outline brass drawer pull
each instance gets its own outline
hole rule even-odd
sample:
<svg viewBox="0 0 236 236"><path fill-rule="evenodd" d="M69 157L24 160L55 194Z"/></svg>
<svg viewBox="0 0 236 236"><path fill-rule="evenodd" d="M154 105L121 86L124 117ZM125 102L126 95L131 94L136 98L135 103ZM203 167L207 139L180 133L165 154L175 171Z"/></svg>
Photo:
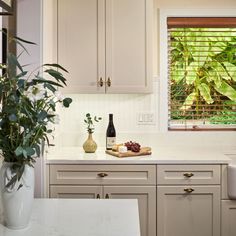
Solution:
<svg viewBox="0 0 236 236"><path fill-rule="evenodd" d="M100 87L103 87L104 83L102 77L100 77L98 83Z"/></svg>
<svg viewBox="0 0 236 236"><path fill-rule="evenodd" d="M194 176L194 174L192 173L184 173L183 175L188 178L190 178Z"/></svg>
<svg viewBox="0 0 236 236"><path fill-rule="evenodd" d="M100 194L97 194L96 197L98 199L100 199Z"/></svg>
<svg viewBox="0 0 236 236"><path fill-rule="evenodd" d="M186 188L183 190L187 193L191 193L195 190L191 188L190 188Z"/></svg>
<svg viewBox="0 0 236 236"><path fill-rule="evenodd" d="M109 199L109 194L106 194L105 197L105 199Z"/></svg>
<svg viewBox="0 0 236 236"><path fill-rule="evenodd" d="M103 178L109 175L105 173L98 173L98 176L102 178Z"/></svg>
<svg viewBox="0 0 236 236"><path fill-rule="evenodd" d="M111 81L110 77L108 77L107 82L106 82L108 87L111 87Z"/></svg>

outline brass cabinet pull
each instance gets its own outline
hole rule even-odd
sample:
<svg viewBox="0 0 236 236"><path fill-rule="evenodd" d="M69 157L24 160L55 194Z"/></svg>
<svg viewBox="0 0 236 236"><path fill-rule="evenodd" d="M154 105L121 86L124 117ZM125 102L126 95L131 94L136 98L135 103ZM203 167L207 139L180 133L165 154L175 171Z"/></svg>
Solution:
<svg viewBox="0 0 236 236"><path fill-rule="evenodd" d="M108 87L111 87L111 78L109 76L106 83Z"/></svg>
<svg viewBox="0 0 236 236"><path fill-rule="evenodd" d="M194 174L192 173L184 173L183 175L188 178L190 178L194 176Z"/></svg>
<svg viewBox="0 0 236 236"><path fill-rule="evenodd" d="M106 177L107 176L109 175L105 173L98 173L97 175L102 178Z"/></svg>
<svg viewBox="0 0 236 236"><path fill-rule="evenodd" d="M96 197L98 199L100 199L100 194L97 194Z"/></svg>
<svg viewBox="0 0 236 236"><path fill-rule="evenodd" d="M187 193L191 193L195 190L191 188L190 188L186 188L183 190Z"/></svg>
<svg viewBox="0 0 236 236"><path fill-rule="evenodd" d="M109 194L106 194L105 197L105 199L109 199Z"/></svg>
<svg viewBox="0 0 236 236"><path fill-rule="evenodd" d="M100 87L103 87L104 83L102 77L100 77L98 83Z"/></svg>

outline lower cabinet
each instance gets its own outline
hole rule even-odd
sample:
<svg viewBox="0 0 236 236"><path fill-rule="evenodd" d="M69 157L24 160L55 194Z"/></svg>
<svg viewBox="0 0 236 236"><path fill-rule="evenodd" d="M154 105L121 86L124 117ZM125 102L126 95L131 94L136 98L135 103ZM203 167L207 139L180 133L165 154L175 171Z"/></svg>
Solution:
<svg viewBox="0 0 236 236"><path fill-rule="evenodd" d="M104 194L105 198L118 199L138 199L139 209L140 224L141 230L141 235L144 236L156 236L156 187L154 186L104 186Z"/></svg>
<svg viewBox="0 0 236 236"><path fill-rule="evenodd" d="M221 236L235 236L236 234L236 201L226 200L222 200L222 210L221 215L222 219L221 220L222 224L221 227L222 231Z"/></svg>
<svg viewBox="0 0 236 236"><path fill-rule="evenodd" d="M222 220L221 217L221 170L220 165L115 165L61 165L50 165L48 170L49 184L49 197L54 198L85 198L134 199L138 199L140 219L141 236L236 236L236 203L226 200L222 201Z"/></svg>
<svg viewBox="0 0 236 236"><path fill-rule="evenodd" d="M156 236L156 186L63 186L51 185L50 188L50 198L76 198L78 199L87 198L93 199L91 198L127 199L138 199L140 220L141 236Z"/></svg>
<svg viewBox="0 0 236 236"><path fill-rule="evenodd" d="M220 186L195 186L157 186L157 236L185 236L189 235L194 236L220 236L220 190ZM224 236L230 236L228 233Z"/></svg>

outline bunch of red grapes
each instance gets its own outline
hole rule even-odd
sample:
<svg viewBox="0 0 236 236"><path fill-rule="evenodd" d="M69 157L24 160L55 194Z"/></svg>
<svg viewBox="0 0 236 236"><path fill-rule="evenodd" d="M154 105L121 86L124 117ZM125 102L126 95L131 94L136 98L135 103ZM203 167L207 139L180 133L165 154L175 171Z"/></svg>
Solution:
<svg viewBox="0 0 236 236"><path fill-rule="evenodd" d="M130 142L126 142L124 145L128 148L127 149L134 152L139 152L141 147L140 144L135 142L129 141Z"/></svg>

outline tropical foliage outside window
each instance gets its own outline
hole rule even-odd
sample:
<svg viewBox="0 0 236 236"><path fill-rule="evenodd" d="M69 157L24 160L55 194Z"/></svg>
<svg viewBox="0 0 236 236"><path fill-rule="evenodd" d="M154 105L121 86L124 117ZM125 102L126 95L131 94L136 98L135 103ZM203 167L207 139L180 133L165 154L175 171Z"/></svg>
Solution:
<svg viewBox="0 0 236 236"><path fill-rule="evenodd" d="M169 102L170 117L169 128L182 127L186 127L183 129L200 129L201 127L216 128L236 128L236 28L174 28L169 30Z"/></svg>

